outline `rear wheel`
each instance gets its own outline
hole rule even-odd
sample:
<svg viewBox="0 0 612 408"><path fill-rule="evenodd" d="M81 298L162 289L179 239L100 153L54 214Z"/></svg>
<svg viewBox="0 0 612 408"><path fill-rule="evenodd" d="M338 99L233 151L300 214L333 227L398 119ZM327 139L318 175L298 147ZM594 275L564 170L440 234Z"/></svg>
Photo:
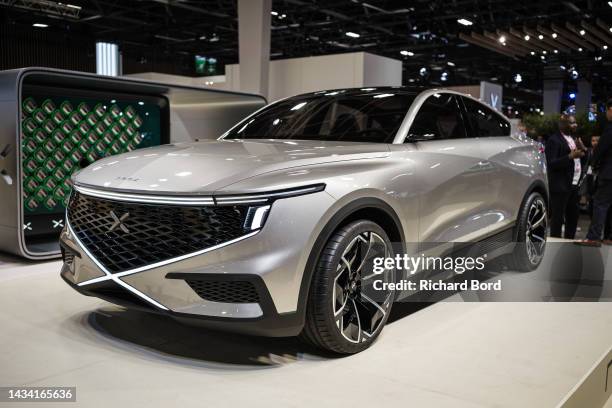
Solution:
<svg viewBox="0 0 612 408"><path fill-rule="evenodd" d="M519 213L519 217L517 221L517 241L513 253L508 256L505 260L508 268L512 270L528 272L537 268L541 262L545 252L548 216L545 201L542 195L537 192L532 192L524 202Z"/></svg>
<svg viewBox="0 0 612 408"><path fill-rule="evenodd" d="M341 228L329 239L321 253L314 274L309 293L306 314L306 323L301 336L318 347L339 353L348 354L356 353L369 347L379 335L388 318L393 299L393 291L371 290L375 280L386 282L395 281L395 270L387 269L381 274L373 274L374 258L394 257L392 245L385 231L376 223L366 220L358 220Z"/></svg>

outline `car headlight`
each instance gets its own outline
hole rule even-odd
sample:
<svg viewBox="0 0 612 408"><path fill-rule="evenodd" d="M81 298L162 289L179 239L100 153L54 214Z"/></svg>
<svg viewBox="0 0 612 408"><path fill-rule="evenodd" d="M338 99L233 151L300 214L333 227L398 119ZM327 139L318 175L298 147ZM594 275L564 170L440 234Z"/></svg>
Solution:
<svg viewBox="0 0 612 408"><path fill-rule="evenodd" d="M249 230L256 230L262 228L267 218L272 204L275 200L309 194L325 190L325 184L314 184L316 185L300 186L300 187L263 193L239 195L216 196L212 197L216 205L253 205L249 207L244 227Z"/></svg>
<svg viewBox="0 0 612 408"><path fill-rule="evenodd" d="M213 197L215 204L220 205L252 204L258 204L271 203L276 200L286 198L309 194L325 190L325 184L313 184L315 185L302 186L294 188L282 190L278 190L271 192L251 194L227 195L215 196Z"/></svg>

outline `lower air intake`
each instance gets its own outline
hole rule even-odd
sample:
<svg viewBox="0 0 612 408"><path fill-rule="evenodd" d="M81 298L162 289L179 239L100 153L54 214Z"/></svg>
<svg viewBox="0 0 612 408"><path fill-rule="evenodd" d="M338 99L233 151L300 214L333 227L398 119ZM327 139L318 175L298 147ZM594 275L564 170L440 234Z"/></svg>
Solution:
<svg viewBox="0 0 612 408"><path fill-rule="evenodd" d="M198 280L186 280L186 282L201 298L209 301L227 303L259 303L259 297L254 285L250 282L244 281L220 281Z"/></svg>

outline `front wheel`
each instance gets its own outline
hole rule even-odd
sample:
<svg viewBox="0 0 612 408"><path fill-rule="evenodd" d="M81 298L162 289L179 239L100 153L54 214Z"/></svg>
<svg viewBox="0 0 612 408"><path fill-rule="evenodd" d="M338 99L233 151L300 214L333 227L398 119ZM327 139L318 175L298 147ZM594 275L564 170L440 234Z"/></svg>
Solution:
<svg viewBox="0 0 612 408"><path fill-rule="evenodd" d="M318 347L342 354L353 354L368 348L377 338L388 319L393 299L393 292L377 290L374 297L371 288L375 280L395 282L395 269L386 269L380 274L374 274L374 258L394 257L393 248L386 232L376 223L366 220L358 220L338 229L328 241L320 254L309 292L306 314L306 323L301 336Z"/></svg>

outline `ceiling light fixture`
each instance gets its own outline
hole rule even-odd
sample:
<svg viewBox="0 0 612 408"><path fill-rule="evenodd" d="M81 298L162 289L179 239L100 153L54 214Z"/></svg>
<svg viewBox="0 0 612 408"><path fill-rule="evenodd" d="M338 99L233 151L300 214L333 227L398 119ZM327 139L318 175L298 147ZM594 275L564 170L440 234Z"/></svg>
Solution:
<svg viewBox="0 0 612 408"><path fill-rule="evenodd" d="M413 52L405 50L401 50L403 51L400 51L400 54L404 56L414 56L415 54Z"/></svg>
<svg viewBox="0 0 612 408"><path fill-rule="evenodd" d="M525 35L524 38L525 41L529 41L530 40L530 36L529 35Z"/></svg>
<svg viewBox="0 0 612 408"><path fill-rule="evenodd" d="M579 32L581 36L584 36L586 33L586 31L584 30L580 30Z"/></svg>
<svg viewBox="0 0 612 408"><path fill-rule="evenodd" d="M33 27L42 28L47 28L48 26L47 24L39 23L35 23L34 22Z"/></svg>
<svg viewBox="0 0 612 408"><path fill-rule="evenodd" d="M605 44L603 47L604 50L607 50L608 48L607 44L606 46Z"/></svg>
<svg viewBox="0 0 612 408"><path fill-rule="evenodd" d="M499 37L499 42L503 44L505 44L506 40L506 37L503 35Z"/></svg>
<svg viewBox="0 0 612 408"><path fill-rule="evenodd" d="M538 39L543 40L544 36L540 34L538 37Z"/></svg>
<svg viewBox="0 0 612 408"><path fill-rule="evenodd" d="M553 39L556 39L558 35L556 34L558 33L553 33L552 36Z"/></svg>
<svg viewBox="0 0 612 408"><path fill-rule="evenodd" d="M352 38L359 38L360 36L360 34L352 32L345 32L346 36L348 36Z"/></svg>
<svg viewBox="0 0 612 408"><path fill-rule="evenodd" d="M457 20L458 23L463 25L465 26L469 26L473 25L473 22L467 19L463 18Z"/></svg>

